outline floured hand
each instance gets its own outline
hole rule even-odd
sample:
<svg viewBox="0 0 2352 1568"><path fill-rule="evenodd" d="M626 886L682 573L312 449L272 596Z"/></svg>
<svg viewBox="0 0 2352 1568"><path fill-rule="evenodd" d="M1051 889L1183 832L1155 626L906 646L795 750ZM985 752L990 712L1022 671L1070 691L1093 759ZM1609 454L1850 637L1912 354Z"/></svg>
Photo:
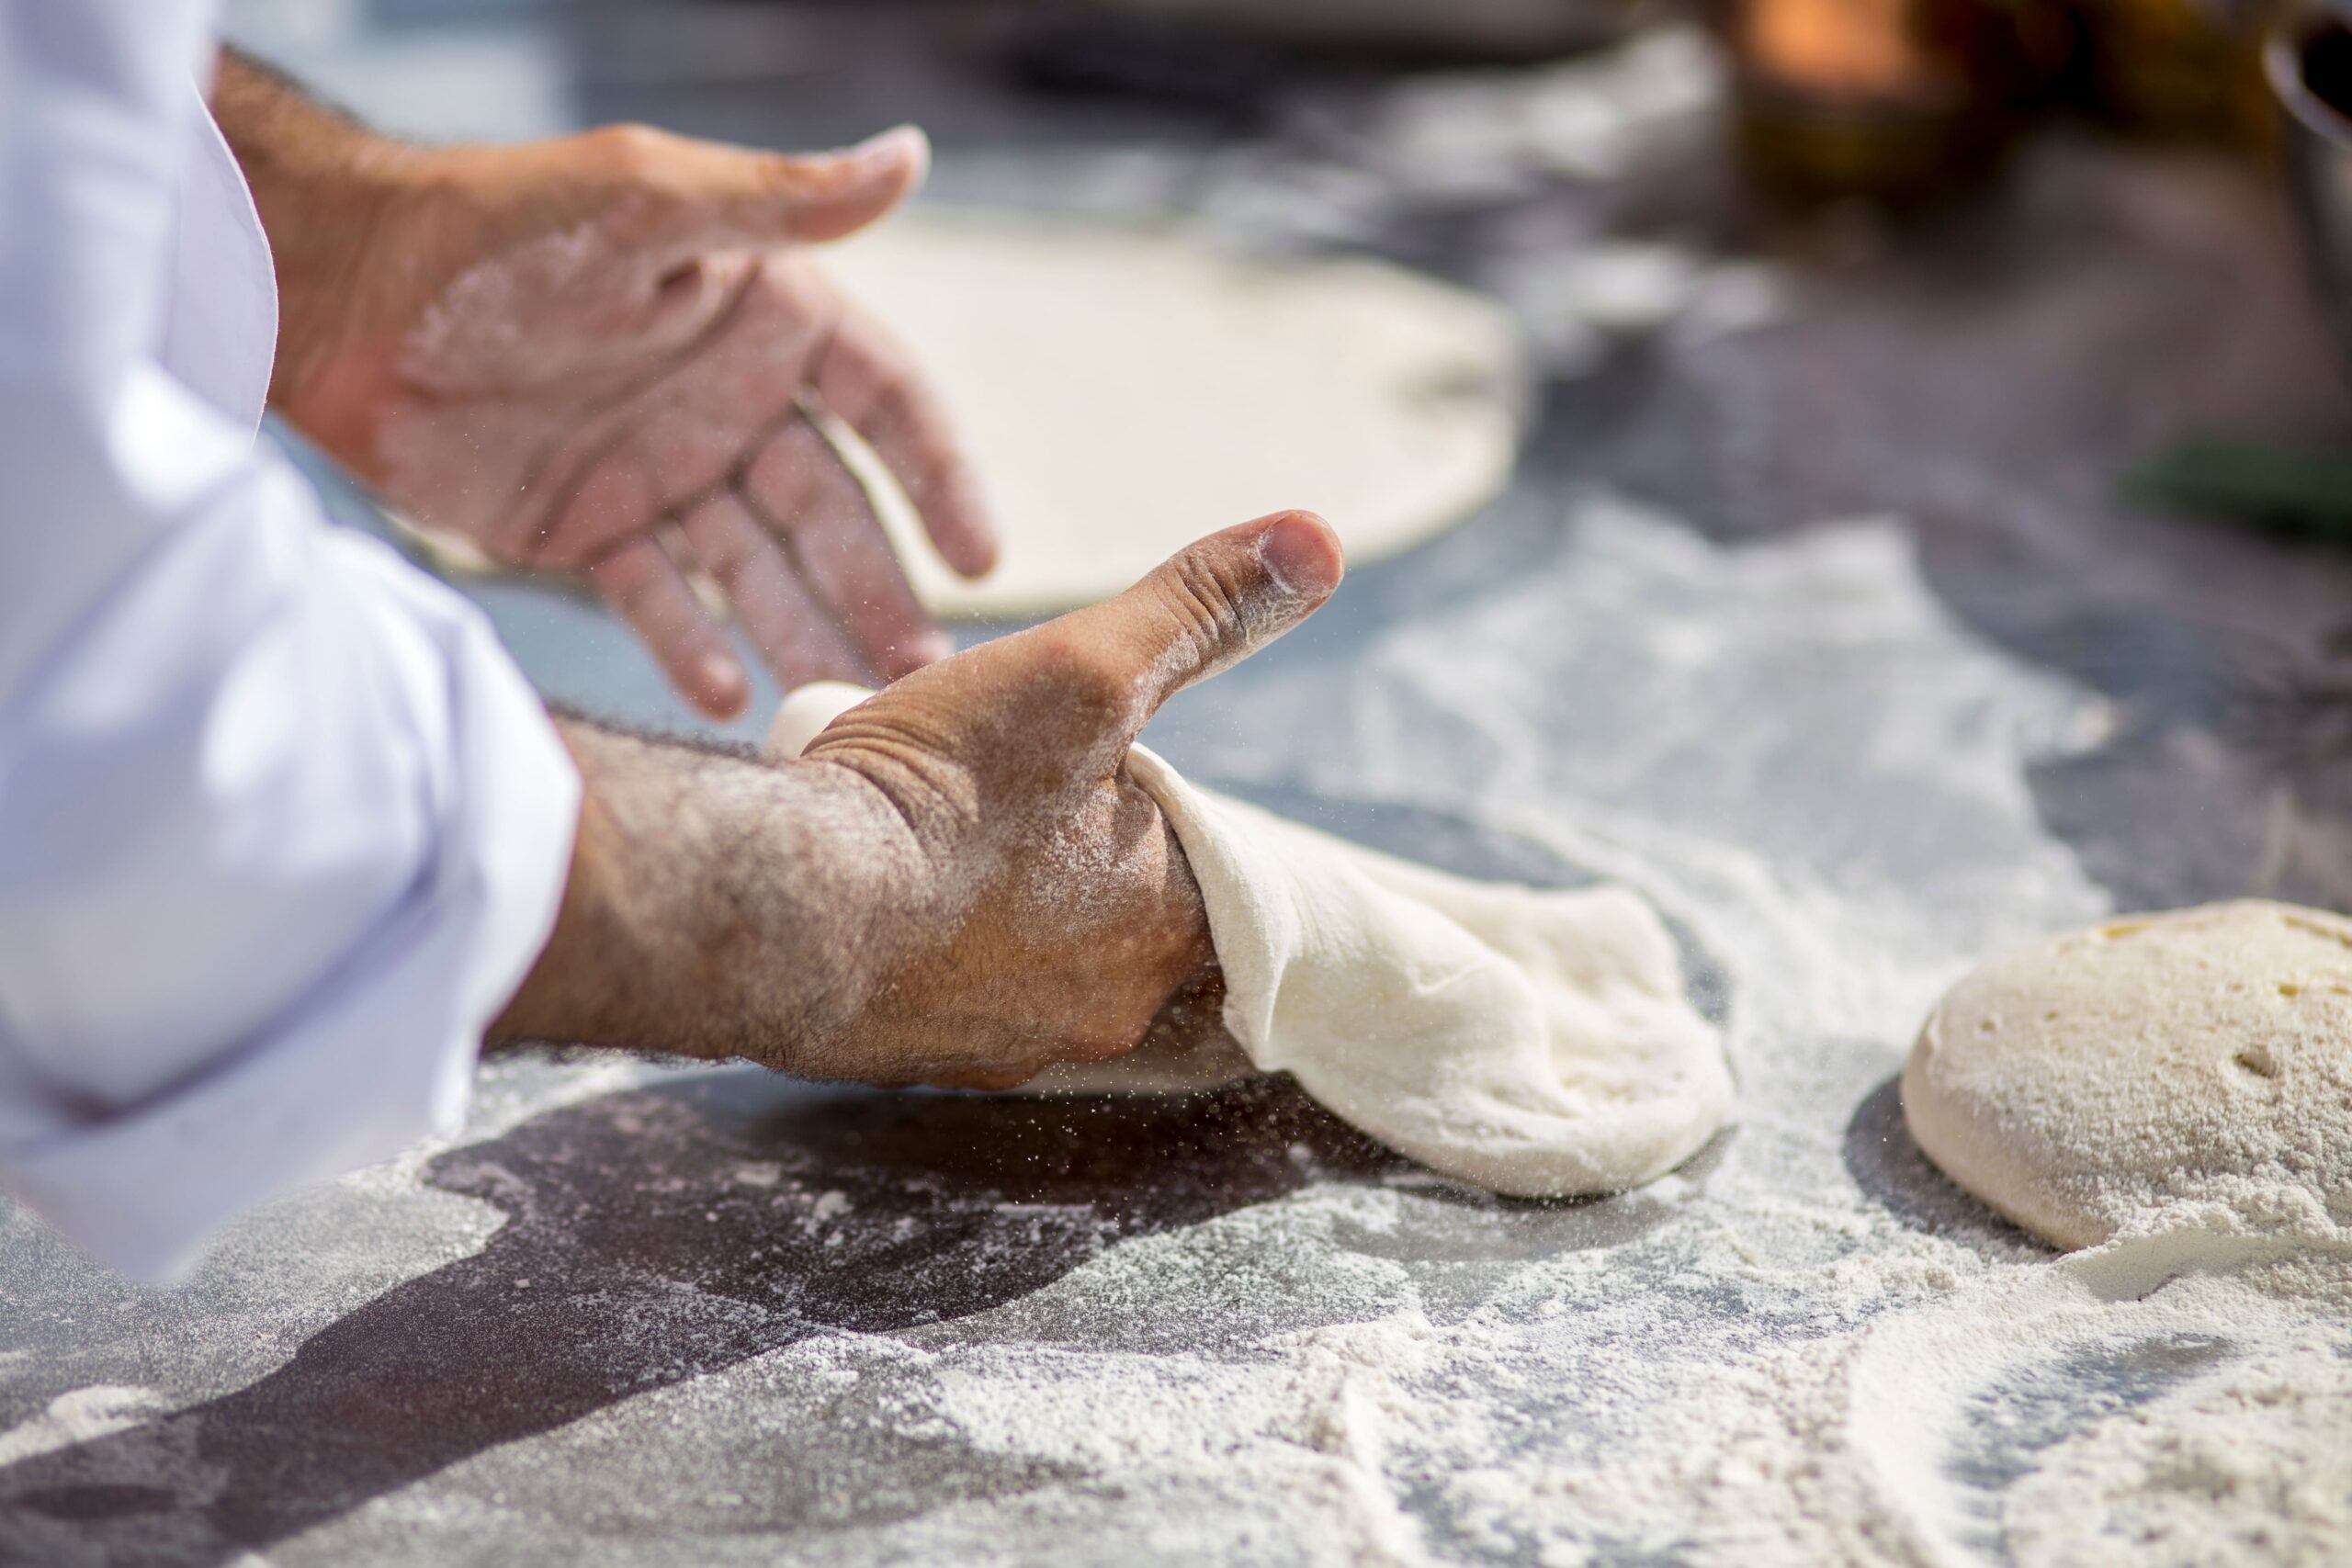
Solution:
<svg viewBox="0 0 2352 1568"><path fill-rule="evenodd" d="M1008 1088L1055 1064L1115 1055L1185 1010L1215 1015L1216 955L1197 885L1162 813L1128 770L1134 738L1169 694L1242 658L1301 621L1330 594L1343 569L1338 538L1317 518L1287 513L1200 540L1118 599L969 650L915 672L835 719L791 762L694 755L574 723L566 729L588 785L572 873L554 937L499 1027L501 1036L657 1047L705 1056L739 1055L808 1077Z"/></svg>
<svg viewBox="0 0 2352 1568"><path fill-rule="evenodd" d="M350 155L368 178L341 180L333 218L264 165L254 175L282 274L284 347L273 396L292 420L421 524L462 534L507 565L583 572L652 649L681 693L714 716L740 711L750 687L729 642L689 586L689 571L707 573L781 682L897 676L944 654L950 646L917 602L861 487L809 416L820 411L859 432L901 482L949 565L975 576L994 562L994 532L973 474L936 395L883 328L837 294L808 249L881 219L922 181L929 152L920 131L901 129L842 153L803 158L740 151L632 126L535 143L423 151L365 137Z"/></svg>
<svg viewBox="0 0 2352 1568"><path fill-rule="evenodd" d="M1127 772L1127 754L1143 725L1174 692L1239 660L1304 619L1335 589L1343 568L1338 539L1317 518L1292 513L1225 531L1188 548L1118 599L979 647L911 675L838 717L801 751L801 765L845 771L891 804L916 846L923 872L894 914L864 1014L836 1043L855 1055L843 1076L910 1077L961 1087L1012 1088L1057 1062L1101 1059L1136 1045L1178 993L1212 981L1216 956L1199 892L1166 819Z"/></svg>

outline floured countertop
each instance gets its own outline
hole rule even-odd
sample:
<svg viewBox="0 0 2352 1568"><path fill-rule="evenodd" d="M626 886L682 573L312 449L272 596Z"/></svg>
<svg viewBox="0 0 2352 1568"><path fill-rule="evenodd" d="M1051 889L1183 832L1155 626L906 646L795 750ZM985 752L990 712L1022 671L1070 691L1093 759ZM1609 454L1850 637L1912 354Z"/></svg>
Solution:
<svg viewBox="0 0 2352 1568"><path fill-rule="evenodd" d="M2352 1551L2352 1318L2335 1255L2194 1236L2062 1259L1956 1192L1909 1145L1892 1081L1926 1008L1976 954L2115 909L2257 892L2339 905L2352 893L2335 747L2352 572L2339 558L2115 509L2108 476L2174 433L2341 439L2352 427L2269 198L2248 175L2215 164L2058 145L2031 159L2011 200L1951 237L1775 260L1763 310L1751 251L1689 249L1664 269L1617 254L1610 308L1571 309L1532 243L1490 272L1571 348L1517 487L1462 534L1361 574L1311 628L1173 706L1152 739L1185 773L1386 848L1479 874L1629 881L1668 914L1735 1055L1737 1122L1675 1177L1596 1203L1506 1203L1430 1179L1272 1083L1180 1100L1042 1101L815 1089L742 1070L527 1054L488 1065L466 1137L293 1201L243 1225L180 1292L122 1286L11 1214L0 1231L0 1558L44 1562L1579 1563L2331 1562ZM533 672L566 695L643 707L618 634L485 590ZM1194 190L1216 225L1279 161ZM1002 201L1004 168L973 166L967 189Z"/></svg>

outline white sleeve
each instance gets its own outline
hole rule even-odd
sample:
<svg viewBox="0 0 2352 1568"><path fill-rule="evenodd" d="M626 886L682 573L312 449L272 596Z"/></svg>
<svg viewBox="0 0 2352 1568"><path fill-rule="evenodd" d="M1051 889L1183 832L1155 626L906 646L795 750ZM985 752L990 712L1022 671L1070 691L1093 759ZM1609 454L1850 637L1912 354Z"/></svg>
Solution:
<svg viewBox="0 0 2352 1568"><path fill-rule="evenodd" d="M174 1273L222 1220L287 1189L382 1157L459 1113L482 1029L520 981L551 926L569 860L580 784L543 710L475 610L371 542L330 528L301 480L154 363L179 175L210 17L200 0L0 0L0 1179L100 1260L144 1276Z"/></svg>

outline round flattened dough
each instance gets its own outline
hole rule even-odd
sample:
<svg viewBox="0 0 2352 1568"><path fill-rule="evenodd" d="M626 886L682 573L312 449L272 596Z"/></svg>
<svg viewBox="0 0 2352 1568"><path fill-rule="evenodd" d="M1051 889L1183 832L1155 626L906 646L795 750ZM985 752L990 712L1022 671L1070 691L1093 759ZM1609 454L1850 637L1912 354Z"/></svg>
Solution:
<svg viewBox="0 0 2352 1568"><path fill-rule="evenodd" d="M1047 614L1092 603L1125 589L1193 538L1275 511L1306 507L1329 518L1357 564L1396 553L1464 520L1501 490L1515 459L1526 372L1510 318L1494 303L1395 266L1361 261L1250 262L1183 236L924 209L826 250L826 261L847 294L884 321L941 388L995 501L1004 545L998 569L977 583L946 570L865 453L847 452L870 485L918 593L937 614L985 617Z"/></svg>
<svg viewBox="0 0 2352 1568"><path fill-rule="evenodd" d="M1913 1139L1951 1178L2010 1219L2064 1247L2090 1247L2148 1225L2166 1207L2218 1204L2261 1229L2352 1213L2352 921L2318 910L2253 899L2114 920L1993 959L1967 976L1940 1000L1916 1044L1902 1077L1902 1102Z"/></svg>

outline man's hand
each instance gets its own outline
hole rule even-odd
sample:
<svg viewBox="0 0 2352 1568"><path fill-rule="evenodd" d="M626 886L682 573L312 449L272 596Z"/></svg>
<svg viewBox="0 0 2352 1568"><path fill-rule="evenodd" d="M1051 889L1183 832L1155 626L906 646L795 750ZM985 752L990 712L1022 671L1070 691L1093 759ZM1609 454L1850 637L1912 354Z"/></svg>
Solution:
<svg viewBox="0 0 2352 1568"><path fill-rule="evenodd" d="M899 479L949 565L975 576L994 564L994 532L974 476L937 397L886 331L833 290L808 250L876 222L922 182L929 152L921 132L905 128L841 153L807 157L745 152L628 126L514 147L411 148L373 136L232 56L214 94L215 107L253 184L277 259L284 313L273 400L293 422L418 522L465 535L501 562L584 573L651 648L683 694L718 717L740 712L750 689L741 664L689 586L689 570L708 575L781 682L900 675L950 648L914 597L862 489L809 416L828 413L861 434Z"/></svg>
<svg viewBox="0 0 2352 1568"><path fill-rule="evenodd" d="M836 720L797 761L771 767L689 756L586 729L571 732L590 786L574 870L555 938L497 1030L500 1034L747 1056L803 1076L992 1088L1013 1086L1057 1061L1099 1059L1135 1045L1166 1005L1212 978L1215 954L1198 890L1170 826L1125 767L1135 737L1166 697L1278 637L1328 598L1344 570L1337 536L1308 513L1283 513L1201 540L1119 598L918 671Z"/></svg>

